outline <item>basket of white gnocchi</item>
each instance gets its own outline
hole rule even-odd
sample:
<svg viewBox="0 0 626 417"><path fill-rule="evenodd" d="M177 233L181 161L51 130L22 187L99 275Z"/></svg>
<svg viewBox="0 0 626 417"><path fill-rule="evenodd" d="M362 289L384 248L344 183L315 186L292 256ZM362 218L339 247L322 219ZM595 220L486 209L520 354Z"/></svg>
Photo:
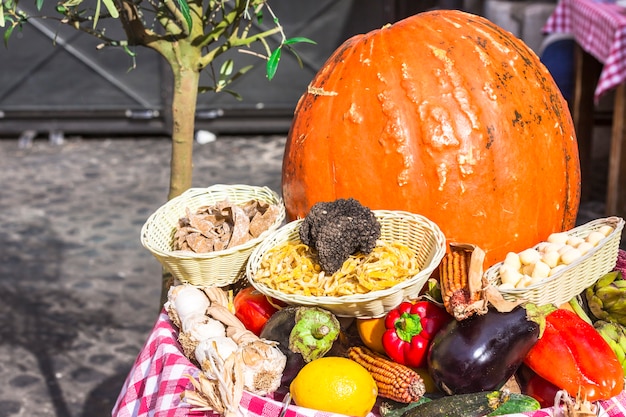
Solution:
<svg viewBox="0 0 626 417"><path fill-rule="evenodd" d="M553 232L546 240L520 252L509 252L504 260L488 268L484 275L488 282L496 286L505 299L512 301L525 300L539 305L550 304L560 305L567 302L593 284L602 276L615 268L624 222L620 217L608 217L594 220L565 232Z"/></svg>

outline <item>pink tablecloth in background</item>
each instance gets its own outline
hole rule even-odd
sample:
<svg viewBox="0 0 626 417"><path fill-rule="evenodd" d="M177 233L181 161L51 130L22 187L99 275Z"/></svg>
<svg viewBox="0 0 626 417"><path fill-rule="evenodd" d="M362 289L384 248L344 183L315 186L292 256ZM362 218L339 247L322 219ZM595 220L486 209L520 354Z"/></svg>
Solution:
<svg viewBox="0 0 626 417"><path fill-rule="evenodd" d="M164 311L162 311L145 345L139 354L122 388L112 413L112 417L162 417L211 416L211 413L193 412L187 404L181 403L180 394L186 389L193 389L186 375L196 375L199 371L182 353L177 338L177 331ZM245 393L241 405L242 415L254 417L278 417L282 406L280 402ZM599 415L606 417L626 416L626 394L623 392L618 396L601 404L604 412ZM335 414L321 412L291 405L285 417L342 417ZM551 410L542 410L532 413L518 414L513 417L545 417L552 416ZM376 416L371 412L370 417Z"/></svg>
<svg viewBox="0 0 626 417"><path fill-rule="evenodd" d="M594 95L596 102L606 92L617 86L626 80L626 9L613 3L602 2L593 0L560 0L555 10L543 28L545 33L571 33L582 48L604 64Z"/></svg>

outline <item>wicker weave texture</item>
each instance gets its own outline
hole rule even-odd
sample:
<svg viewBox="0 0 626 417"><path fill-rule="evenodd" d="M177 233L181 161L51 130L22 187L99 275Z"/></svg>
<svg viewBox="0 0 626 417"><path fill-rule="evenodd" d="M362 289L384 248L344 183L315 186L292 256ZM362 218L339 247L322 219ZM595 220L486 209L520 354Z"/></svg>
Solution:
<svg viewBox="0 0 626 417"><path fill-rule="evenodd" d="M286 242L300 242L299 229L302 219L293 221L275 231L253 250L246 267L247 278L254 287L265 295L281 300L291 305L316 306L326 309L341 317L381 317L401 303L403 300L417 297L428 279L439 264L445 253L446 243L445 237L437 225L423 216L402 211L372 210L381 224L381 239L390 242L399 242L405 244L412 250L421 270L418 274L388 289L362 294L336 297L306 296L286 294L275 290L263 284L255 282L254 278L259 268L264 254L272 248Z"/></svg>
<svg viewBox="0 0 626 417"><path fill-rule="evenodd" d="M277 193L267 187L250 186L241 184L233 185L218 184L205 188L191 188L163 205L148 218L141 231L141 242L175 278L182 282L203 286L225 286L233 283L244 277L246 264L252 250L283 223L285 218L285 210L283 202ZM242 204L253 199L279 206L279 215L275 222L260 236L245 243L225 250L206 253L197 253L189 251L173 251L173 238L180 218L186 216L186 208L194 212L203 206L212 205L227 200L234 204Z"/></svg>
<svg viewBox="0 0 626 417"><path fill-rule="evenodd" d="M558 306L567 302L593 284L605 274L613 270L616 264L621 236L624 225L624 219L617 217L609 217L591 221L568 231L569 235L584 238L592 232L598 230L603 226L608 225L614 228L613 232L601 241L589 252L551 277L541 282L522 289L500 290L505 299L513 301L518 300L525 300L538 305L553 304ZM499 271L502 261L490 267L485 273L486 280L495 285L500 285Z"/></svg>

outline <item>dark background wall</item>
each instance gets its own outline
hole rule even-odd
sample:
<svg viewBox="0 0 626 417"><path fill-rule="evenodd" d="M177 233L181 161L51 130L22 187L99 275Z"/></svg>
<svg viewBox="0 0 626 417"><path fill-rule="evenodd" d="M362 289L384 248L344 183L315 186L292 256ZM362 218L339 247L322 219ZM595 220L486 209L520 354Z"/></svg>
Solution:
<svg viewBox="0 0 626 417"><path fill-rule="evenodd" d="M98 42L92 37L65 27L51 20L34 20L20 32L15 32L7 48L0 47L0 137L13 136L30 129L37 131L58 131L87 135L116 134L167 134L171 79L169 69L157 54L145 48L136 48L136 67L132 68L134 61L119 48L96 49ZM203 93L198 101L197 127L218 133L281 132L287 131L296 102L309 82L328 57L341 43L354 34L366 32L436 5L436 0L324 0L312 1L274 0L271 4L289 36L304 36L316 41L317 45L301 44L296 47L303 62L302 69L290 53L283 54L276 77L271 82L266 79L262 61L233 51L237 65L255 64L255 68L232 87L244 98L241 102L226 94ZM110 33L121 32L121 28L114 28ZM26 11L36 15L35 9Z"/></svg>

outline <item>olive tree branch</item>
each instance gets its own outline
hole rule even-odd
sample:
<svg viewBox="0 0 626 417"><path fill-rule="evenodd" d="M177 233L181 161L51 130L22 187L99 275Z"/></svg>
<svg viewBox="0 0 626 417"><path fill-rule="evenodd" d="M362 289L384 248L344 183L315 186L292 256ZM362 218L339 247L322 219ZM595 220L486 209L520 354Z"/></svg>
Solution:
<svg viewBox="0 0 626 417"><path fill-rule="evenodd" d="M207 33L203 36L199 44L200 47L203 48L216 41L226 34L229 28L236 31L238 24L237 14L236 9L228 13L224 13L222 8L222 17L216 23L211 19L206 25L213 28Z"/></svg>
<svg viewBox="0 0 626 417"><path fill-rule="evenodd" d="M188 36L191 29L187 23L187 22L180 10L176 6L173 2L173 0L163 0L163 4L174 18L181 31L182 36ZM166 25L163 26L166 27Z"/></svg>
<svg viewBox="0 0 626 417"><path fill-rule="evenodd" d="M147 30L142 21L140 14L136 5L130 1L124 0L121 3L121 8L119 17L127 37L129 45L147 45L154 34Z"/></svg>
<svg viewBox="0 0 626 417"><path fill-rule="evenodd" d="M203 55L200 61L202 69L204 68L218 56L233 48L248 46L254 42L265 38L279 32L280 28L276 27L261 33L245 38L233 37L223 44L211 50L207 53Z"/></svg>

